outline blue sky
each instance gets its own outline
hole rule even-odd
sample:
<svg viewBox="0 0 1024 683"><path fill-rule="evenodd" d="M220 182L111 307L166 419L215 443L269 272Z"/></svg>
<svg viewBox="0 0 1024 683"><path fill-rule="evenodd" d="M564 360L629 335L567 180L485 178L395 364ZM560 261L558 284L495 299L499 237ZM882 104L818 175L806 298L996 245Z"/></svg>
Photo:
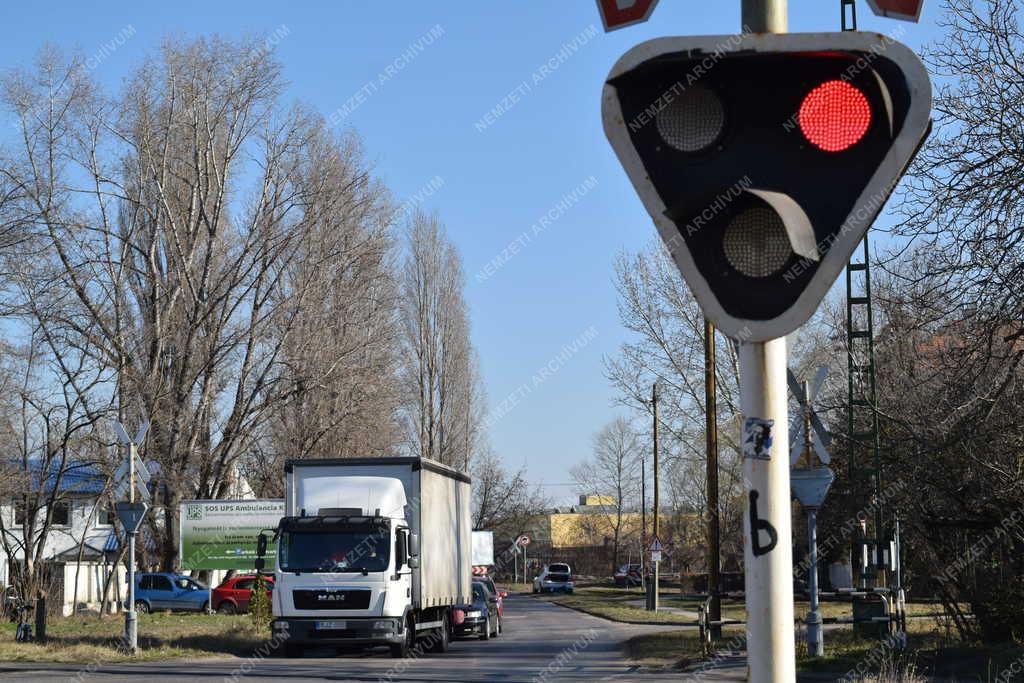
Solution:
<svg viewBox="0 0 1024 683"><path fill-rule="evenodd" d="M378 171L400 201L420 195L426 208L437 209L465 258L474 335L492 407L518 392L522 397L492 424L493 445L511 467L526 463L532 477L560 502L571 498L568 469L588 455L590 435L614 415L611 390L603 376L602 357L614 354L624 338L617 316L611 265L619 250L643 248L656 234L602 133L599 104L602 80L617 57L637 42L658 36L732 33L739 27L739 1L662 0L650 22L604 35L594 0L476 2L346 1L328 3L208 2L19 3L5 13L5 39L0 44L0 67L27 64L45 40L96 58L95 76L112 89L166 34L188 36L210 33L235 36L250 32L277 36L277 53L290 86L287 98L307 102L335 121L358 130ZM913 48L938 37L939 1L928 0L920 25L875 18L861 1L860 29L893 33ZM790 0L790 31L838 30L839 0ZM489 275L483 269L513 243L518 252ZM553 368L536 387L532 378L545 366ZM103 47L121 35L123 44L110 51ZM535 225L550 212L548 223L534 236ZM541 69L553 57L558 67Z"/></svg>

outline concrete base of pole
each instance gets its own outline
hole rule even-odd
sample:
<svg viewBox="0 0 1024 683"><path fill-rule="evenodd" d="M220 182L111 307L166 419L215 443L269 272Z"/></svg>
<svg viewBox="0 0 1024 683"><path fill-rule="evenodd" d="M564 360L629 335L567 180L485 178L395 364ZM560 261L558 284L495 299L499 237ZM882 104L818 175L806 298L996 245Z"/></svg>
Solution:
<svg viewBox="0 0 1024 683"><path fill-rule="evenodd" d="M134 654L137 650L138 641L137 636L137 614L135 604L135 533L128 533L129 556L128 587L128 611L126 612L125 635L126 648L130 653Z"/></svg>
<svg viewBox="0 0 1024 683"><path fill-rule="evenodd" d="M653 583L654 585L652 593L652 609L656 612L659 608L659 593L660 587L659 564L658 562L654 562Z"/></svg>
<svg viewBox="0 0 1024 683"><path fill-rule="evenodd" d="M133 654L137 651L138 643L137 612L133 609L126 613L125 634L126 649Z"/></svg>
<svg viewBox="0 0 1024 683"><path fill-rule="evenodd" d="M824 653L823 650L823 642L822 619L819 612L813 611L808 613L806 621L808 655L812 657L822 657Z"/></svg>

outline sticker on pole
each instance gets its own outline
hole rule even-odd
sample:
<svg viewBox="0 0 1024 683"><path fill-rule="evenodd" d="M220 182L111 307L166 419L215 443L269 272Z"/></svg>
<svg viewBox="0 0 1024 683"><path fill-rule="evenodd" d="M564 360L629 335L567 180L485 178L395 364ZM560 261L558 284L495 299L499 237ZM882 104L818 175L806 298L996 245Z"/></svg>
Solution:
<svg viewBox="0 0 1024 683"><path fill-rule="evenodd" d="M772 436L773 420L752 417L745 419L743 433L743 454L745 458L764 460L770 460L770 454L772 443Z"/></svg>

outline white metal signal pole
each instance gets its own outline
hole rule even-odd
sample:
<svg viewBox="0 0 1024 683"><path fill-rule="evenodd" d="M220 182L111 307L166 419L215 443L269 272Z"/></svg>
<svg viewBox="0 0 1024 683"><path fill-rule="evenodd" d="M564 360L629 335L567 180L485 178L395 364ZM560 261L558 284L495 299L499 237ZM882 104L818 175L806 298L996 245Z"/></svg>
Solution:
<svg viewBox="0 0 1024 683"><path fill-rule="evenodd" d="M739 349L741 388L741 408L744 418L744 455L745 511L744 520L745 542L745 586L747 625L748 680L754 683L790 683L795 681L795 654L790 487L789 477L786 358L785 337L762 342L741 343ZM750 457L750 442L754 443L755 453L760 457Z"/></svg>
<svg viewBox="0 0 1024 683"><path fill-rule="evenodd" d="M762 342L741 343L739 350L741 386L741 409L745 419L743 439L746 449L743 468L745 488L745 584L749 681L778 683L795 681L795 661L792 552L791 545L791 514L788 446L787 381L786 376L787 358L785 337ZM755 452L759 457L750 457L750 442L754 442Z"/></svg>
<svg viewBox="0 0 1024 683"><path fill-rule="evenodd" d="M740 344L741 410L745 419L743 441L756 429L772 440L767 447L768 459L745 457L743 470L746 493L744 522L745 538L745 587L747 622L748 682L792 683L796 679L792 564L787 389L787 360L786 341L783 337L766 341ZM788 31L787 0L742 0L742 31L784 33Z"/></svg>

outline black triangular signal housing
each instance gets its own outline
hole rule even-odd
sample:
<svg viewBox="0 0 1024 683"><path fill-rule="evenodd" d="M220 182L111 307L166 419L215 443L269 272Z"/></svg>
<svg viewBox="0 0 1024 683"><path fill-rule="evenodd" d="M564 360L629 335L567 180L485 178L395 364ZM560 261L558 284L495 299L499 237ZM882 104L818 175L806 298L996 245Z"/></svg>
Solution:
<svg viewBox="0 0 1024 683"><path fill-rule="evenodd" d="M608 138L692 292L710 320L727 335L750 342L782 337L808 321L881 209L930 128L931 88L927 72L910 48L879 34L847 32L812 34L756 34L662 38L642 43L625 54L612 69L604 87L602 114Z"/></svg>

